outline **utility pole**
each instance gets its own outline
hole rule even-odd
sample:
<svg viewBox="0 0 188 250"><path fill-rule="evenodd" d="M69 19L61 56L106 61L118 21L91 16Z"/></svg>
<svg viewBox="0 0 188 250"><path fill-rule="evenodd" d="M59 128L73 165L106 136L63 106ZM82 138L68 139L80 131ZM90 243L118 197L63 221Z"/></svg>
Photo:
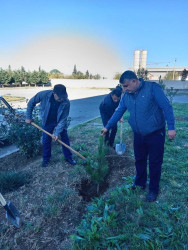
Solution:
<svg viewBox="0 0 188 250"><path fill-rule="evenodd" d="M175 58L174 66L173 73L173 79L174 81L175 72L175 68L177 59Z"/></svg>

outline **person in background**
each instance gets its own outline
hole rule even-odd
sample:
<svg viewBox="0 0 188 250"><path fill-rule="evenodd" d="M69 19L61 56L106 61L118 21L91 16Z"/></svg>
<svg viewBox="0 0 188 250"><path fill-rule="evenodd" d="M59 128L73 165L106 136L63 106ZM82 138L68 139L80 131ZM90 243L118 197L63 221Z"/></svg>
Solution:
<svg viewBox="0 0 188 250"><path fill-rule="evenodd" d="M103 126L106 126L108 122L114 113L119 104L121 98L122 90L121 86L117 86L114 90L107 95L101 103L99 107L100 111L101 118L103 123ZM117 124L116 122L106 134L105 137L105 143L111 147L115 146L114 145L114 142L117 131Z"/></svg>
<svg viewBox="0 0 188 250"><path fill-rule="evenodd" d="M26 115L26 123L31 123L32 119L32 113L34 108L36 104L40 103L40 110L42 121L42 128L53 135L53 139L56 141L60 135L62 141L66 144L70 146L69 138L67 131L67 119L69 114L70 106L70 101L69 101L65 86L61 84L55 85L53 90L48 90L42 91L38 93L33 97L32 97L28 103ZM52 139L48 134L43 133L42 143L43 147L43 157L42 166L47 167L51 157L51 143ZM72 165L75 165L76 163L72 158L72 154L70 150L63 146L62 145L62 150L66 161Z"/></svg>
<svg viewBox="0 0 188 250"><path fill-rule="evenodd" d="M149 175L150 179L149 186L149 192L146 197L146 201L151 202L156 200L159 192L159 185L161 174L161 169L163 160L165 137L165 121L167 122L168 132L168 136L170 140L176 136L174 115L173 114L173 109L168 99L165 95L161 87L157 83L145 81L142 79L138 79L135 73L128 70L121 75L120 80L122 87L125 92L116 111L105 127L102 131L102 135L107 134L109 130L113 127L122 116L127 109L130 114L129 122L134 134L134 149L136 172L135 182L132 187L134 190L138 185L143 189L145 189L147 181L147 161L149 157Z"/></svg>

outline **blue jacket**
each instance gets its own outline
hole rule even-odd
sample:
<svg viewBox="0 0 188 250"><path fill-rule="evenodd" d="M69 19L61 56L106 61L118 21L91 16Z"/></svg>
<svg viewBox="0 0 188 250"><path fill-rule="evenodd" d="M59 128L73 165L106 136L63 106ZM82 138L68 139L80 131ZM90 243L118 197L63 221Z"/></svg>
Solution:
<svg viewBox="0 0 188 250"><path fill-rule="evenodd" d="M112 92L110 92L104 99L101 103L99 107L100 111L100 112L105 114L110 118L112 116L119 104L119 102L117 102L117 103L112 100L112 95L111 97Z"/></svg>
<svg viewBox="0 0 188 250"><path fill-rule="evenodd" d="M32 112L37 103L40 103L40 110L42 121L42 123L43 127L46 123L49 111L50 111L50 99L53 93L53 91L51 90L46 90L38 93L33 97L32 97L28 103L26 115L26 119L32 119ZM67 97L63 102L61 102L58 110L57 117L57 124L56 129L54 133L55 136L57 136L64 130L62 129L67 129L67 119L69 114L70 108L70 102Z"/></svg>
<svg viewBox="0 0 188 250"><path fill-rule="evenodd" d="M175 125L173 111L172 107L168 99L165 95L160 85L154 82L149 82L141 80L141 82L136 92L134 93L129 93L126 91L122 98L118 107L114 114L107 124L106 128L109 129L116 123L118 122L123 115L126 110L130 112L129 123L134 133L138 133L144 136L162 128L165 126L165 119L167 122L168 130L175 130Z"/></svg>

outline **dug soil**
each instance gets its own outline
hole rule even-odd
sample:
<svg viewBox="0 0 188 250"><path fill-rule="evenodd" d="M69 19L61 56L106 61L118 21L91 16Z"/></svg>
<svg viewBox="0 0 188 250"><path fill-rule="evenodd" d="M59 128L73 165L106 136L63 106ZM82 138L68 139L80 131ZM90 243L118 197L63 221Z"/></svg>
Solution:
<svg viewBox="0 0 188 250"><path fill-rule="evenodd" d="M5 217L5 210L0 206L0 249L22 250L41 249L49 250L64 249L71 249L72 243L70 236L75 233L76 229L84 215L87 206L92 202L92 198L101 196L115 187L126 184L123 177L134 175L134 160L132 156L132 141L131 134L127 131L126 138L126 151L122 156L118 156L113 149L108 150L106 157L110 171L103 183L98 187L88 179L90 178L85 171L83 162L74 155L77 162L77 166L72 166L65 161L61 152L61 147L58 143L53 143L52 158L48 167L45 168L41 167L41 156L34 158L28 159L20 152L18 152L3 158L0 162L0 172L23 172L28 173L31 177L30 182L11 192L3 192L5 199L12 202L19 211L21 215L20 228L18 229L9 223ZM96 120L74 128L69 131L71 145L74 149L87 156L87 152L91 154L95 154L97 150L102 126L100 119Z"/></svg>

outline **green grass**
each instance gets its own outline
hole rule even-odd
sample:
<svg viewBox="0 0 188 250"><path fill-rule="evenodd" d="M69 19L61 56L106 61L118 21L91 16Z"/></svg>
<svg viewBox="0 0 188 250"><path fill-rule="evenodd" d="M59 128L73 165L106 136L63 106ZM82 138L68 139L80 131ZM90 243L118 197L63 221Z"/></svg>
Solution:
<svg viewBox="0 0 188 250"><path fill-rule="evenodd" d="M125 178L125 184L108 192L105 196L95 200L87 207L87 211L75 234L71 236L73 243L73 249L126 249L188 249L188 188L187 184L188 176L188 149L186 146L188 135L188 120L188 104L174 104L174 111L175 115L178 119L176 123L177 136L174 141L170 141L166 138L164 160L160 185L161 189L157 202L149 203L145 202L146 191L140 190L133 191L130 187L133 181L132 177Z"/></svg>
<svg viewBox="0 0 188 250"><path fill-rule="evenodd" d="M4 99L8 102L20 101L24 101L25 99L25 97L9 96L3 96Z"/></svg>

